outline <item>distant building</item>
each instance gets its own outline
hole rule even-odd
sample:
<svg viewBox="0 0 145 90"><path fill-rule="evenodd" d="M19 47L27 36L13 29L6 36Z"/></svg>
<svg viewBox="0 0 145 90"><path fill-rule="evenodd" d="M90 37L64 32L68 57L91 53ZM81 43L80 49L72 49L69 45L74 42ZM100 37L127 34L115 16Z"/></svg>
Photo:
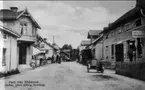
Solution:
<svg viewBox="0 0 145 90"><path fill-rule="evenodd" d="M87 46L91 44L91 40L82 40L80 46L79 47L79 51L81 51L87 47Z"/></svg>
<svg viewBox="0 0 145 90"><path fill-rule="evenodd" d="M94 48L94 58L98 60L103 60L103 35L104 34L100 33L99 37L95 39L92 43L92 44Z"/></svg>
<svg viewBox="0 0 145 90"><path fill-rule="evenodd" d="M48 59L50 57L52 57L54 49L55 49L51 44L47 42L46 38L42 38L39 34L37 37L37 41L33 44L33 55L37 55L36 54L38 55L38 53L45 53L45 58Z"/></svg>
<svg viewBox="0 0 145 90"><path fill-rule="evenodd" d="M97 50L101 48L102 47L97 48L96 45L95 43L94 45L94 42L100 35L101 30L90 30L89 29L87 38L90 39L91 43L92 44L90 44L86 47L92 50L92 54L94 58L98 58L99 57L95 55L98 55L96 53L100 50ZM97 46L99 45L98 43Z"/></svg>

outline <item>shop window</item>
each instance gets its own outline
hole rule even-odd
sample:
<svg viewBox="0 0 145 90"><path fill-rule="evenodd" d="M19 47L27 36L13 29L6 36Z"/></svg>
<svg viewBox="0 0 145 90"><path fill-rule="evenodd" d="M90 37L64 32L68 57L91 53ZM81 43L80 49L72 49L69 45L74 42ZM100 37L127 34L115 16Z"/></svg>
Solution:
<svg viewBox="0 0 145 90"><path fill-rule="evenodd" d="M6 66L6 48L3 48L3 57L2 62L2 66Z"/></svg>
<svg viewBox="0 0 145 90"><path fill-rule="evenodd" d="M139 19L135 21L135 26L137 27L141 25L142 25L141 20L142 19Z"/></svg>

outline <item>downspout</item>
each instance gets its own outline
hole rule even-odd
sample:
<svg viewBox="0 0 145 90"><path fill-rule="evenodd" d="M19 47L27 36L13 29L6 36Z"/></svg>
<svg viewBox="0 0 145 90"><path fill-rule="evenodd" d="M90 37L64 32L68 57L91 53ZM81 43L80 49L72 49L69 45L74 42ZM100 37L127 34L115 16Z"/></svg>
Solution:
<svg viewBox="0 0 145 90"><path fill-rule="evenodd" d="M11 69L11 39L13 38L10 38L10 59L9 70ZM10 37L11 37L11 36L10 35Z"/></svg>

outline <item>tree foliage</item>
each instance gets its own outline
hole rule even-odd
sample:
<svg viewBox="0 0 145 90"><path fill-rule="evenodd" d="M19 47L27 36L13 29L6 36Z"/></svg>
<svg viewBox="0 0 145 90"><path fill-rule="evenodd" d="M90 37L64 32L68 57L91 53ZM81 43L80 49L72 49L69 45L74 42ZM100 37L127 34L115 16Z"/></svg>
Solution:
<svg viewBox="0 0 145 90"><path fill-rule="evenodd" d="M72 45L66 44L65 43L62 47L62 49L70 49L71 50L72 49Z"/></svg>

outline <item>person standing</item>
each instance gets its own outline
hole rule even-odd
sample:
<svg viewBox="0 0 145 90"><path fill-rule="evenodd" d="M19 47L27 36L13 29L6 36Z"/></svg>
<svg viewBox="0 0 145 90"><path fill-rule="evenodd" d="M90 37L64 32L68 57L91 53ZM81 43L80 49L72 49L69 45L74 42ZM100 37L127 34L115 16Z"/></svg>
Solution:
<svg viewBox="0 0 145 90"><path fill-rule="evenodd" d="M136 49L134 44L133 43L129 43L128 54L130 61L131 63L133 61L133 56L134 58L135 58L137 57L134 57L135 55L135 53Z"/></svg>

